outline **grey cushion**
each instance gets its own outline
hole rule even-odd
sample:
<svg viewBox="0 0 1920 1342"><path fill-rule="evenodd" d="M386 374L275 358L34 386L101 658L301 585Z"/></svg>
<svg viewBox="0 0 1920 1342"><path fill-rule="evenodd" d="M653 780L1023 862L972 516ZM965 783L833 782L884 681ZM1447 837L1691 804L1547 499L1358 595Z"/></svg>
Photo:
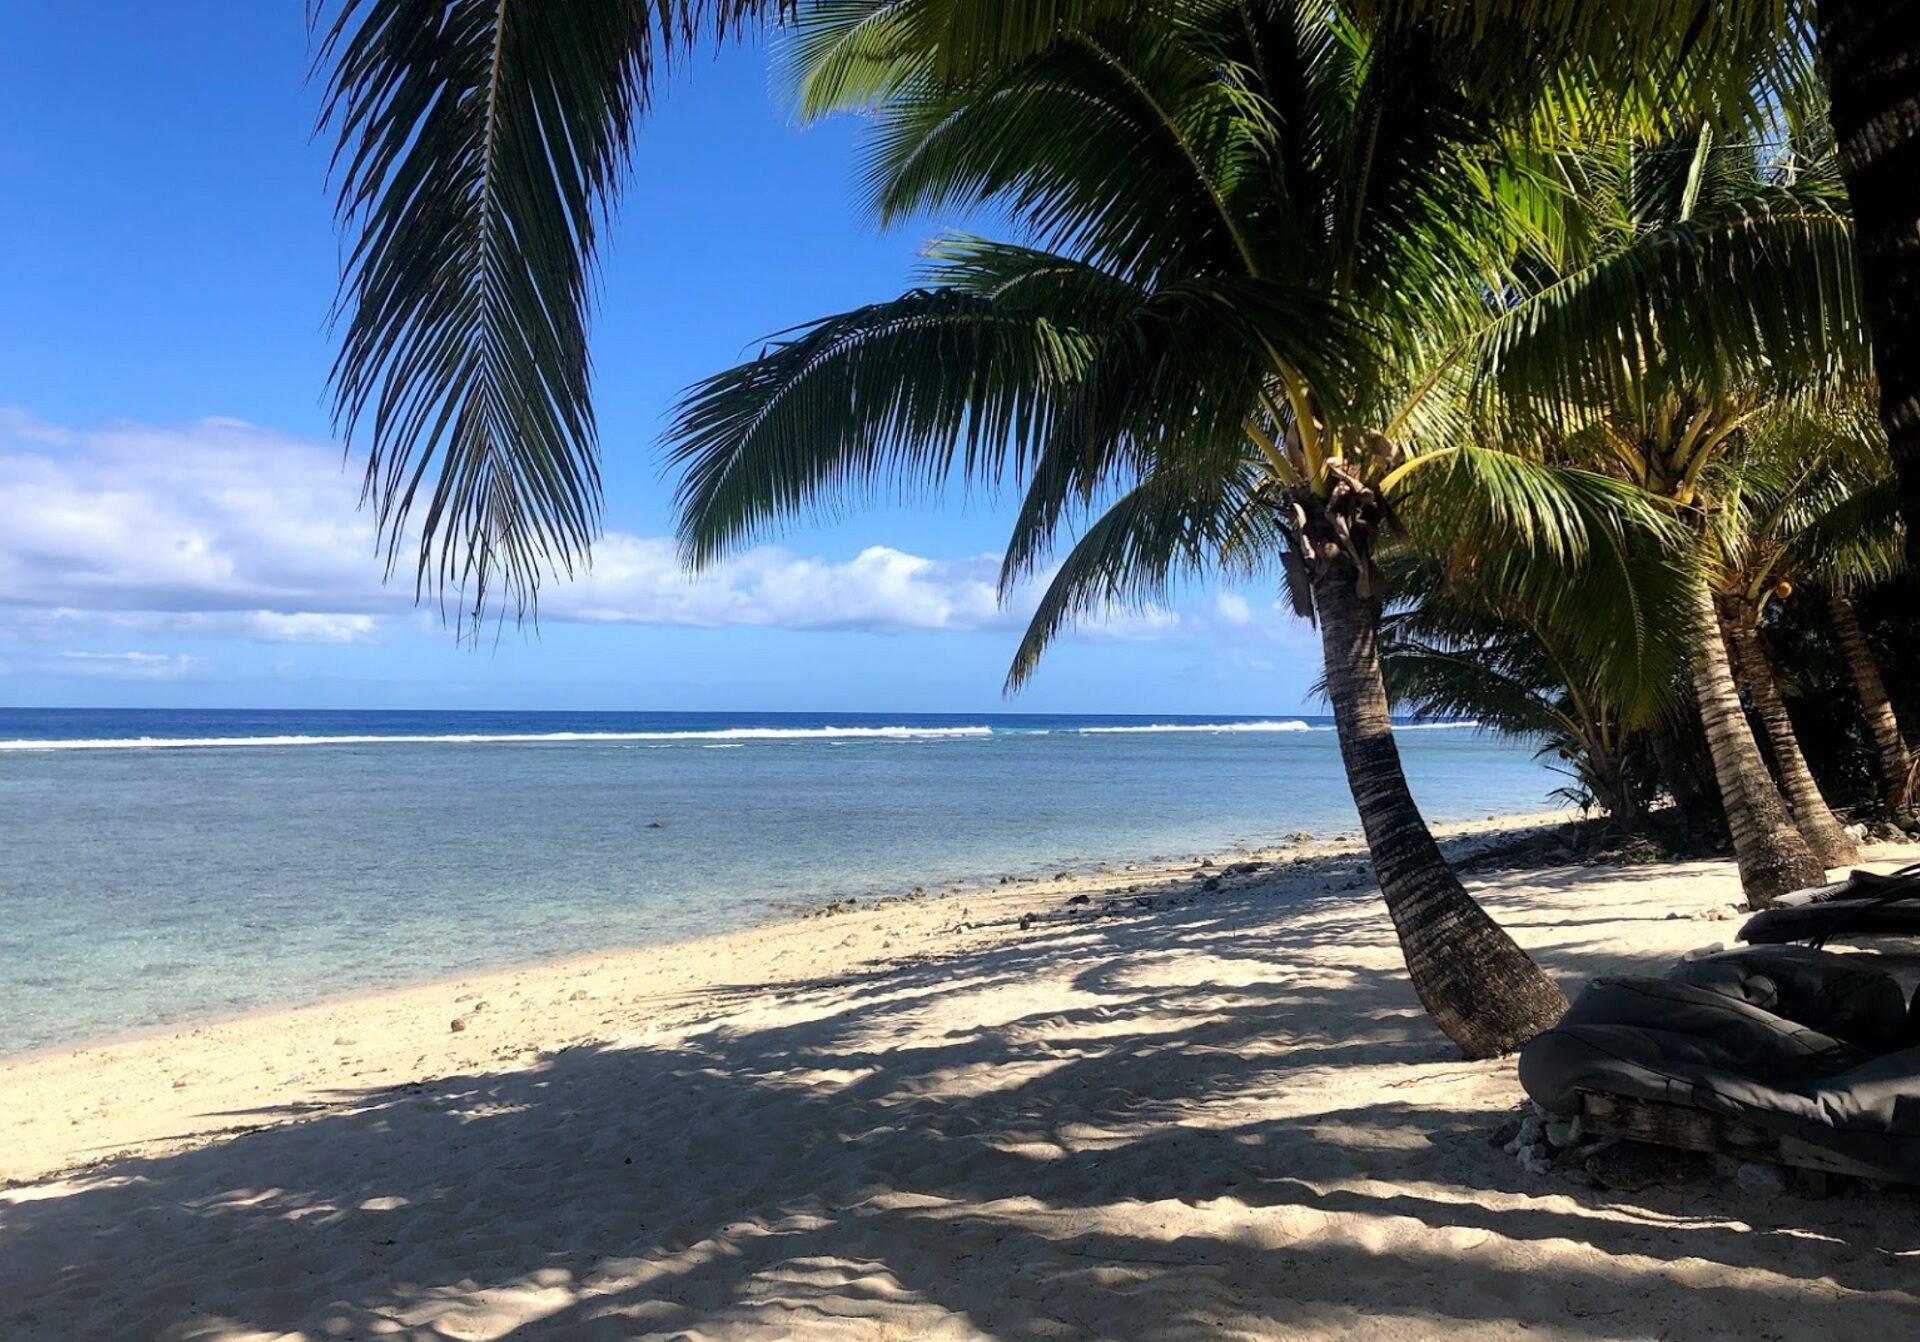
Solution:
<svg viewBox="0 0 1920 1342"><path fill-rule="evenodd" d="M1910 968L1905 977L1891 970L1890 958L1869 954L1839 954L1795 946L1765 946L1682 962L1667 977L1741 1000L1772 1014L1828 1034L1875 1054L1920 1044L1920 1038L1909 1031L1909 998L1914 995Z"/></svg>
<svg viewBox="0 0 1920 1342"><path fill-rule="evenodd" d="M1710 968L1714 987L1654 977L1597 979L1579 998L1559 1025L1528 1044L1519 1059L1520 1078L1530 1096L1550 1112L1569 1116L1579 1110L1579 1092L1591 1090L1693 1107L1746 1120L1775 1133L1800 1139L1897 1177L1920 1180L1920 1047L1876 1055L1848 1041L1771 1012L1744 999L1745 988L1727 991L1740 969Z"/></svg>

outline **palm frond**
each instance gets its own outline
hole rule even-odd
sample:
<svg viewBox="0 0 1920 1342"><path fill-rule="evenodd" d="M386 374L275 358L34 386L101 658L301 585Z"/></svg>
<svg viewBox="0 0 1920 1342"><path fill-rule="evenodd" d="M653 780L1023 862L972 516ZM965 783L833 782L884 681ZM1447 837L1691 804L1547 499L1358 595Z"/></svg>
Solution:
<svg viewBox="0 0 1920 1342"><path fill-rule="evenodd" d="M1248 577L1278 556L1279 535L1270 507L1261 500L1259 468L1249 461L1242 470L1225 472L1206 465L1185 462L1171 465L1137 482L1094 519L1063 559L1043 593L1012 662L1005 686L1010 693L1029 681L1047 647L1071 622L1118 608L1140 609L1167 602L1180 578L1212 572Z"/></svg>
<svg viewBox="0 0 1920 1342"><path fill-rule="evenodd" d="M797 328L747 362L705 379L686 392L669 431L669 464L683 472L676 499L683 554L697 567L711 562L782 517L810 509L826 511L886 489L900 495L937 488L957 470L976 480L998 480L1057 413L1056 398L1086 364L1093 344L1085 334L1034 311L950 288L919 291Z"/></svg>
<svg viewBox="0 0 1920 1342"><path fill-rule="evenodd" d="M1785 190L1770 189L1640 234L1521 298L1488 327L1479 357L1486 377L1510 403L1539 414L1562 415L1571 407L1633 407L1684 390L1711 396L1734 388L1836 385L1863 375L1871 362L1848 217L1829 201Z"/></svg>
<svg viewBox="0 0 1920 1342"><path fill-rule="evenodd" d="M1247 227L1230 200L1234 176L1252 165L1246 102L1195 47L1149 25L1119 25L1097 31L1073 31L1026 59L994 68L982 79L953 89L936 83L910 86L892 95L869 142L866 171L871 206L884 222L921 212L971 208L990 202L1010 214L1024 235L1048 250L1068 252L1142 281L1174 264L1255 275L1260 268Z"/></svg>
<svg viewBox="0 0 1920 1342"><path fill-rule="evenodd" d="M1155 6L1151 0L908 0L825 0L796 9L781 55L787 65L799 113L806 119L881 106L911 83L950 87L980 78L992 68L1031 56L1069 31L1081 31L1120 19L1139 18Z"/></svg>
<svg viewBox="0 0 1920 1342"><path fill-rule="evenodd" d="M1546 72L1572 71L1577 77L1554 83L1544 105L1564 125L1613 132L1628 124L1643 129L1671 130L1697 124L1701 115L1738 116L1755 124L1818 104L1819 77L1814 65L1810 0L1345 0L1346 7L1371 24L1428 29L1447 41L1523 43L1535 67Z"/></svg>
<svg viewBox="0 0 1920 1342"><path fill-rule="evenodd" d="M1631 485L1591 471L1534 461L1499 450L1471 447L1457 450L1404 476L1404 486L1389 496L1408 544L1438 561L1450 584L1471 590L1481 607L1522 619L1572 658L1587 664L1620 704L1639 705L1661 698L1677 664L1688 593L1684 531L1664 509Z"/></svg>
<svg viewBox="0 0 1920 1342"><path fill-rule="evenodd" d="M1889 475L1843 495L1797 525L1786 547L1788 564L1846 588L1863 588L1882 582L1906 569L1905 531L1901 515L1896 481Z"/></svg>
<svg viewBox="0 0 1920 1342"><path fill-rule="evenodd" d="M344 332L333 374L336 415L349 440L368 451L365 485L392 569L417 525L417 591L459 592L464 620L480 620L497 585L519 615L531 611L543 576L581 564L597 528L600 488L586 323L598 233L664 52L775 6L744 0L643 4L625 0L582 0L536 5L520 0L317 0L309 7L325 89L320 127L333 136L338 216L350 241L337 313Z"/></svg>
<svg viewBox="0 0 1920 1342"><path fill-rule="evenodd" d="M1382 640L1381 659L1388 694L1397 711L1434 719L1474 721L1484 730L1514 738L1537 739L1570 729L1569 718L1552 697L1556 687L1549 676L1530 677L1512 665L1514 659L1485 644L1464 648L1431 645L1397 630L1389 623Z"/></svg>
<svg viewBox="0 0 1920 1342"><path fill-rule="evenodd" d="M1341 315L1315 296L1264 282L1194 280L1146 290L1095 265L1031 248L954 236L933 247L927 278L937 285L788 332L755 358L690 388L669 431L669 462L683 472L678 498L685 554L698 566L789 514L891 491L897 496L934 488L956 473L984 485L1030 478L1029 499L1009 550L1009 582L1024 576L1070 504L1091 502L1103 484L1150 471L1155 462L1223 444L1234 454L1276 356L1309 377L1337 381L1353 336Z"/></svg>

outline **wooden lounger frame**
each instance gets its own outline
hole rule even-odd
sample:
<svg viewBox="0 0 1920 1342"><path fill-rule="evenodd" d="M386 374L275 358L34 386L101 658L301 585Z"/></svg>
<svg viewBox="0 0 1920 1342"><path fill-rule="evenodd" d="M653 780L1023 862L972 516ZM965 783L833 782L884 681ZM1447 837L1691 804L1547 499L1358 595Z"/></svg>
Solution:
<svg viewBox="0 0 1920 1342"><path fill-rule="evenodd" d="M1776 1134L1744 1120L1681 1105L1638 1099L1604 1092L1580 1090L1582 1131L1593 1135L1629 1139L1693 1151L1886 1182L1905 1182L1879 1168L1859 1163L1796 1138Z"/></svg>

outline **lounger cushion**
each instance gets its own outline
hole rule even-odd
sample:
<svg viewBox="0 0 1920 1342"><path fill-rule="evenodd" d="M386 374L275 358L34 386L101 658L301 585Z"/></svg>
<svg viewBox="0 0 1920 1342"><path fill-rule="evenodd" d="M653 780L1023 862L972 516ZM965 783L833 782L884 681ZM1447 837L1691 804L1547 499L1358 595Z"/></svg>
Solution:
<svg viewBox="0 0 1920 1342"><path fill-rule="evenodd" d="M1876 1054L1920 1044L1910 1024L1909 1005L1918 971L1909 968L1904 976L1887 968L1888 957L1827 952L1796 946L1764 946L1683 962L1667 977L1741 1000L1797 1024L1807 1026Z"/></svg>
<svg viewBox="0 0 1920 1342"><path fill-rule="evenodd" d="M1755 914L1738 931L1739 940L1753 944L1782 943L1871 936L1920 937L1920 901L1906 900L1890 904L1863 899L1836 899L1795 905L1778 905Z"/></svg>
<svg viewBox="0 0 1920 1342"><path fill-rule="evenodd" d="M1767 1011L1736 993L1667 978L1607 978L1594 981L1558 1025L1529 1044L1519 1058L1520 1079L1530 1096L1551 1113L1577 1114L1582 1091L1596 1091L1693 1107L1742 1119L1783 1135L1792 1136L1901 1178L1920 1179L1920 1047L1875 1056L1855 1044Z"/></svg>

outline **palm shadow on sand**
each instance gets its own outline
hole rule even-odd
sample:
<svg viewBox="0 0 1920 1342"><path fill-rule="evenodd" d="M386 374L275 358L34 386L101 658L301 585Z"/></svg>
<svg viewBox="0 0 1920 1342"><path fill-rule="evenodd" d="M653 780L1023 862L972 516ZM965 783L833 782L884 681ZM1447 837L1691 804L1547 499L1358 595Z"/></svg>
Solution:
<svg viewBox="0 0 1920 1342"><path fill-rule="evenodd" d="M1529 1330L1574 1337L1635 1338L1664 1317L1673 1336L1860 1336L1913 1321L1920 1218L1909 1196L1740 1204L1709 1183L1623 1196L1525 1175L1485 1139L1515 1095L1480 1106L1420 1099L1446 1079L1450 1055L1398 975L1349 962L1343 950L1382 931L1371 900L1330 894L1309 929L1255 889L1149 917L1050 927L1017 944L778 990L790 1009L780 1022L718 1024L669 1045L570 1049L534 1067L335 1096L331 1109L179 1154L104 1162L61 1195L0 1202L0 1336L70 1338L80 1317L110 1337L506 1337L852 1336L1189 1339L1324 1332L1404 1336ZM1065 966L1080 1005L928 1030L926 1008L960 993L991 995ZM1628 967L1597 938L1545 958L1565 978ZM1368 1104L1347 1103L1327 1078L1369 1068L1407 1073ZM1231 990L1153 972L1187 954L1237 968ZM1501 915L1524 923L1527 900L1513 899Z"/></svg>

